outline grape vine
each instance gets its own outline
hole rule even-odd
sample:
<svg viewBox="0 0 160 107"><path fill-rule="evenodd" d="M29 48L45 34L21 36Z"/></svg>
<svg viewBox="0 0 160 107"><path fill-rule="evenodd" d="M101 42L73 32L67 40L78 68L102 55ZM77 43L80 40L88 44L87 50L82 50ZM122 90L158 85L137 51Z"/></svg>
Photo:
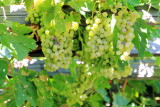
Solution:
<svg viewBox="0 0 160 107"><path fill-rule="evenodd" d="M4 91L3 98L0 96L0 106L6 103L9 105L14 104L19 107L24 106L43 107L47 105L49 107L104 107L105 103L112 104L112 106L134 106L128 100L136 96L137 101L135 101L137 105L145 105L138 102L139 100L143 103L148 102L144 98L139 99L137 92L143 94L146 90L146 85L152 86L152 83L147 82L127 81L120 81L122 85L122 89L117 90L121 93L116 94L109 92L111 88L110 83L115 82L119 88L119 84L116 80L122 77L126 77L132 73L132 69L130 63L131 58L130 53L133 48L136 44L135 44L141 38L139 33L141 30L141 26L136 28L137 23L144 24L139 13L134 8L137 4L132 2L131 0L24 0L28 14L25 21L29 21L33 32L27 27L14 23L6 22L0 25L0 39L4 47L0 45L3 48L7 47L9 52L13 50L11 55L20 60L26 55L28 51L35 48L35 45L31 38L26 37L22 37L19 35L34 34L39 36L41 43L41 48L44 55L45 68L46 69L38 73L34 71L28 70L25 68L20 69L20 72L16 72L12 75L14 79L7 79L3 82L7 74L7 68L12 69L12 65L8 66L6 65L11 62L7 58L0 60L0 64L5 67L0 67L0 71L5 71L0 82L3 86L3 90L7 90L8 94ZM71 71L67 74L54 74L48 75L48 71L53 72L62 68ZM0 5L6 4L7 2L1 0ZM22 46L17 45L16 39ZM13 85L8 88L8 84ZM138 87L133 86L137 83ZM27 51L21 51L25 48ZM135 90L130 94L131 90ZM129 94L124 94L128 91ZM121 101L125 102L122 105ZM7 99L9 95L11 98ZM134 6L130 5L134 3ZM20 2L20 0L15 1ZM153 87L155 87L154 83Z"/></svg>

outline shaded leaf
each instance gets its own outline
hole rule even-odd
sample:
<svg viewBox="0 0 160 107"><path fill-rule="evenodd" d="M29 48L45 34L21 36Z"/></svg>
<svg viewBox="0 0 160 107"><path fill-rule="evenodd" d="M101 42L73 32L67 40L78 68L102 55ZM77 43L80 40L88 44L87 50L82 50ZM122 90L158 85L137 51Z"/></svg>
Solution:
<svg viewBox="0 0 160 107"><path fill-rule="evenodd" d="M117 94L113 96L113 104L112 102L113 106L114 107L120 107L127 106L129 102L129 100L123 96L118 94Z"/></svg>
<svg viewBox="0 0 160 107"><path fill-rule="evenodd" d="M93 94L95 95L90 95L89 100L89 102L92 104L89 104L93 107L105 107L105 105L103 103L103 98L98 94Z"/></svg>
<svg viewBox="0 0 160 107"><path fill-rule="evenodd" d="M7 74L8 69L8 65L6 61L2 60L0 60L0 88L1 88L3 84Z"/></svg>
<svg viewBox="0 0 160 107"><path fill-rule="evenodd" d="M135 80L132 80L128 81L128 83L131 87L132 85L132 89L133 88L140 93L142 93L142 94L146 92L146 87L144 81Z"/></svg>
<svg viewBox="0 0 160 107"><path fill-rule="evenodd" d="M133 27L134 29L135 37L132 42L133 42L133 43L135 47L138 51L138 56L142 58L144 55L145 57L145 52L147 48L148 41L147 41L149 37L149 33L150 33L148 28L146 27L148 26L144 20L140 19L138 19L135 23Z"/></svg>

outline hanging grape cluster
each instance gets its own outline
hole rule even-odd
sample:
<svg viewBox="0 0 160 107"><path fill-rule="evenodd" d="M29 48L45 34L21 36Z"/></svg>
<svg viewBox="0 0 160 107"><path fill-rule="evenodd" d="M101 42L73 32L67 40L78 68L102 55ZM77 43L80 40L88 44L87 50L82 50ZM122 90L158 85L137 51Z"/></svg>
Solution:
<svg viewBox="0 0 160 107"><path fill-rule="evenodd" d="M86 20L86 24L87 24L86 28L86 32L85 49L84 48L85 54L90 60L89 59L90 66L95 67L99 67L99 71L106 77L111 79L116 78L120 78L123 76L127 76L132 73L132 68L131 68L129 63L130 57L130 52L133 48L133 44L132 41L134 37L134 31L132 27L132 26L136 20L139 16L140 15L136 12L131 11L124 6L123 7L121 3L116 3L113 5L109 5L109 9L111 14L109 16L109 12L99 12L94 16ZM116 21L114 25L118 28L118 32L115 34L112 30L112 26L113 22L111 21L114 17ZM126 64L122 71L120 71L120 67L119 69L118 64L119 61ZM114 47L114 43L115 36L117 36L117 40L116 47ZM116 51L113 49L116 48Z"/></svg>
<svg viewBox="0 0 160 107"><path fill-rule="evenodd" d="M40 36L41 40L42 50L46 58L45 61L45 69L49 71L55 71L61 68L63 68L67 69L70 65L72 61L72 54L73 42L74 30L75 32L78 28L78 23L76 22L72 22L72 25L69 30L60 34L55 31L52 27L42 27L38 32Z"/></svg>
<svg viewBox="0 0 160 107"><path fill-rule="evenodd" d="M28 12L28 14L26 18L25 19L26 21L30 21L32 23L36 24L40 24L42 27L43 25L42 13L39 9L35 8L32 8L32 10Z"/></svg>

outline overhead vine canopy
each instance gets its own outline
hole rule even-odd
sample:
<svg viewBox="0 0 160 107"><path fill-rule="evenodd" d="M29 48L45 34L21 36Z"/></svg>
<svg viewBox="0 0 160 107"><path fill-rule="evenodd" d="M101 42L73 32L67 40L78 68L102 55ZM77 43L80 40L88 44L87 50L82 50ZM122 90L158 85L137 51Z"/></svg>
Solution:
<svg viewBox="0 0 160 107"><path fill-rule="evenodd" d="M147 24L145 20L141 18L143 14L135 9L136 6L142 6L146 3L151 8L160 9L160 0L82 0L23 0L25 1L17 0L0 0L0 6L15 4L23 4L26 6L26 10L28 14L25 20L30 22L32 27L22 25L16 22L11 22L4 20L0 25L0 46L2 54L0 57L0 63L2 66L0 69L2 77L0 80L0 89L9 88L4 93L2 98L0 97L2 105L7 103L9 107L11 103L17 106L21 106L26 105L30 106L49 107L80 107L78 106L100 107L104 106L103 101L109 103L113 100L112 104L114 107L123 106L129 106L129 102L131 102L132 97L126 96L122 96L119 94L113 94L112 100L109 98L106 90L111 88L107 80L118 79L131 75L132 71L130 64L130 52L135 47L138 51L138 56L142 58L153 55L148 50L148 40L155 36L150 35L159 35L158 25L156 23L152 26ZM22 68L19 72L14 72L13 63L13 59L21 60L25 58L31 50L36 49L36 42L30 35L30 34L38 36L40 39L42 48L45 58L45 69L39 73ZM59 74L49 78L46 72L47 71L53 72L61 68L68 69L70 70L70 75L63 75ZM152 85L141 81L139 86L145 89L145 84ZM6 79L6 75L11 75L13 79ZM142 93L146 90L141 91L138 87L138 92ZM132 84L133 80L127 83ZM124 86L126 86L126 82L124 82ZM129 86L127 90L131 90ZM9 95L11 99L7 99ZM122 89L123 93L126 90ZM6 93L8 91L11 93Z"/></svg>

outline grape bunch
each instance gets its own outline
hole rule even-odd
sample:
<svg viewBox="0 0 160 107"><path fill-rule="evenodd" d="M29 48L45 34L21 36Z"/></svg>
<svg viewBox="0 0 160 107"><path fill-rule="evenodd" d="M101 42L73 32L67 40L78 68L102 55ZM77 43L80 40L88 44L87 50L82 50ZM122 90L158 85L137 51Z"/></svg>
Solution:
<svg viewBox="0 0 160 107"><path fill-rule="evenodd" d="M62 68L67 69L71 63L72 61L72 55L73 41L74 31L78 29L78 23L73 21L71 29L65 32L60 33L60 34L55 31L51 26L49 27L42 27L38 32L40 36L41 40L42 50L46 58L45 61L45 69L49 71L54 71L60 69L58 68Z"/></svg>
<svg viewBox="0 0 160 107"><path fill-rule="evenodd" d="M110 15L106 12L99 13L97 14L93 17L86 20L86 24L87 24L86 28L86 32L87 32L85 36L86 37L85 42L85 48L84 50L86 54L84 54L92 60L87 60L91 67L99 67L99 69L100 73L98 75L104 76L111 79L116 78L120 79L122 76L125 77L131 74L132 70L129 63L130 57L130 52L133 48L133 44L132 41L134 37L134 30L132 26L136 20L136 18L139 18L139 14L136 12L128 9L120 3L119 2L109 6L108 8L112 14ZM113 19L114 16L116 21L115 27L116 25L118 29L118 31L115 35L111 30L112 24L111 20ZM120 60L122 63L126 63L128 64L124 65L123 71L119 71L121 69L118 64ZM116 47L113 46L114 36L117 35L117 42ZM112 48L116 48L115 50Z"/></svg>
<svg viewBox="0 0 160 107"><path fill-rule="evenodd" d="M139 18L139 14L135 11L134 12L132 11L127 10L127 8L126 7L122 7L122 9L118 12L118 16L116 17L117 21L117 26L119 30L118 37L119 40L117 42L117 46L118 52L117 50L116 54L121 56L121 58L120 56L121 60L125 60L125 61L129 60L130 51L133 49L133 45L132 41L135 36L134 35L134 28L133 30L132 26L136 20L136 18Z"/></svg>
<svg viewBox="0 0 160 107"><path fill-rule="evenodd" d="M89 55L91 59L97 58L105 54L106 50L108 50L109 43L112 39L109 25L110 21L110 20L111 19L107 18L107 14L108 16L107 12L102 12L104 13L100 13L93 17L94 18L89 18L86 20L86 24L89 24L86 27L87 32L86 36L87 36L86 40L86 44L85 49L84 51Z"/></svg>
<svg viewBox="0 0 160 107"><path fill-rule="evenodd" d="M32 23L36 24L40 24L41 26L45 25L43 23L42 15L43 16L42 12L37 8L32 8L32 10L28 12L28 14L26 18L25 19L26 21L30 21Z"/></svg>

